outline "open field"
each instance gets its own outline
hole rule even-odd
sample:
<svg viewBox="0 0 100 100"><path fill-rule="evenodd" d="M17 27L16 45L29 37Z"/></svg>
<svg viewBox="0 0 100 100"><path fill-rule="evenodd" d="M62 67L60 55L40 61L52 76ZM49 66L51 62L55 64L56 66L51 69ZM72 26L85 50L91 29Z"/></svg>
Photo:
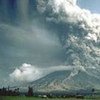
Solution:
<svg viewBox="0 0 100 100"><path fill-rule="evenodd" d="M45 98L31 97L23 97L17 96L19 97L13 96L7 96L5 97L0 97L0 100L100 100L100 96L98 97L85 97L84 99L70 98Z"/></svg>

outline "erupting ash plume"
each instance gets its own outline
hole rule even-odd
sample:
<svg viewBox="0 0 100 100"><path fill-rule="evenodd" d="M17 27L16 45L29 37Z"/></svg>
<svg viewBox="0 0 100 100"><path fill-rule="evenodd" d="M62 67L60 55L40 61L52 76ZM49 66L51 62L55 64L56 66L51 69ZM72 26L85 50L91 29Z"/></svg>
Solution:
<svg viewBox="0 0 100 100"><path fill-rule="evenodd" d="M98 14L92 14L89 10L83 9L77 6L76 1L77 0L46 0L48 1L42 0L42 5L39 5L38 3L38 10L43 9L42 13L45 14L46 12L46 20L52 22L54 22L58 24L64 23L66 32L64 37L63 37L65 41L61 41L64 43L64 47L66 48L66 56L68 56L66 60L66 64L69 64L82 66L86 67L91 66L95 66L95 67L99 65L100 63L100 59L98 59L100 56L100 47L98 46L100 42L100 15ZM40 2L39 0L37 1Z"/></svg>
<svg viewBox="0 0 100 100"><path fill-rule="evenodd" d="M92 76L94 76L99 79L100 79L100 73L99 75L100 69L100 15L91 13L90 11L85 9L81 9L77 4L77 0L37 0L37 9L40 14L43 15L48 23L53 23L56 25L63 25L64 27L64 33L60 33L61 37L60 40L61 38L62 49L63 47L66 51L65 56L66 54L66 60L64 64L65 66L63 69L64 70L72 70L72 72L68 78L69 79L78 74L79 69L80 70L85 72ZM34 69L32 66L32 69L28 68L25 67L26 70L23 72L21 72L21 69L25 69L22 66L20 69L16 69L10 76L21 81L25 80L29 81L33 81L38 79L46 75L55 71L62 70L62 68L63 67L58 66L58 68L56 67L53 68L55 69L50 68L49 70L49 67L47 73L43 73L45 72L44 69L37 69L37 67L34 73ZM62 28L60 28L59 27L58 32L59 30L58 34ZM17 79L20 77L22 79ZM26 75L27 77L27 78L25 77ZM35 78L36 76L38 78ZM73 65L74 67L72 67ZM74 68L74 70L72 69ZM28 76L29 74L29 78ZM33 76L34 78L32 78Z"/></svg>

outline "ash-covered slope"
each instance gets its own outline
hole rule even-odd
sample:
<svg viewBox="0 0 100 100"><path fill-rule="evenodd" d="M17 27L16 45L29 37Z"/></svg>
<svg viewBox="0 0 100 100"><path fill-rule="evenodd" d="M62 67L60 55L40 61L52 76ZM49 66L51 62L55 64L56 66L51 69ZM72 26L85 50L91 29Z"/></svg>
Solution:
<svg viewBox="0 0 100 100"><path fill-rule="evenodd" d="M100 81L99 79L90 75L85 72L79 71L78 74L73 77L69 79L68 77L70 76L71 71L57 71L59 72L55 72L50 74L45 77L33 82L30 84L33 88L34 90L39 91L49 92L50 91L68 91L72 90L87 89L92 88L99 89L100 87L99 88ZM67 80L66 78L67 76Z"/></svg>
<svg viewBox="0 0 100 100"><path fill-rule="evenodd" d="M62 84L63 80L67 77L65 76L69 76L70 72L71 71L65 72L67 71L58 71L53 73L52 73L48 75L47 76L40 79L36 81L31 83L31 84L33 87L34 88L36 89L34 90L45 91L51 91L60 90L60 91L66 88L62 86L64 85Z"/></svg>

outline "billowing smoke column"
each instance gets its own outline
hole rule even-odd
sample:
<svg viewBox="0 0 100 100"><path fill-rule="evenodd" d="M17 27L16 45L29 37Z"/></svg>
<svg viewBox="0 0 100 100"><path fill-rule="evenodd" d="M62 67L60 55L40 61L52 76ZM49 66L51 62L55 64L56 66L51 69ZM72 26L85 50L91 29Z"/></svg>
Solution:
<svg viewBox="0 0 100 100"><path fill-rule="evenodd" d="M66 64L68 65L72 65L88 67L92 66L99 67L100 63L100 45L99 47L100 41L100 15L98 14L93 14L88 10L82 9L76 5L76 0L46 0L48 1L42 0L42 4L40 4L40 0L38 0L38 7L37 5L38 10L45 14L46 14L46 20L52 22L54 22L58 24L64 23L66 26L66 32L63 40L66 40L61 42L64 42L64 46L66 49ZM42 8L42 12L41 10Z"/></svg>
<svg viewBox="0 0 100 100"><path fill-rule="evenodd" d="M54 23L58 25L64 25L64 33L60 33L61 37L62 47L65 48L66 52L66 59L65 63L66 67L59 69L62 70L72 70L72 72L68 78L68 79L78 74L79 69L80 70L85 72L92 76L94 76L99 79L100 73L99 75L100 69L100 15L98 14L92 14L89 10L83 9L77 6L76 2L78 1L74 0L37 0L37 9L40 14L43 15L48 23ZM21 74L21 70L16 69L10 76L16 79L17 76L18 78ZM44 76L48 74L46 73L47 74L42 73L41 75L41 70L36 70L37 73L36 74L37 76L34 80L33 77L31 81L33 81L40 78L38 75ZM54 70L49 69L49 73L54 72L52 71L57 71L57 67L56 66ZM22 73L22 77L21 82L23 79L23 77L24 73ZM35 73L31 75L34 77L35 75ZM31 71L29 74L33 73L32 70ZM59 65L58 70L60 67ZM21 68L24 69L24 68L25 67ZM37 74L38 72L40 74ZM25 75L27 75L26 73ZM59 29L58 30L59 32ZM73 66L75 67L72 67Z"/></svg>

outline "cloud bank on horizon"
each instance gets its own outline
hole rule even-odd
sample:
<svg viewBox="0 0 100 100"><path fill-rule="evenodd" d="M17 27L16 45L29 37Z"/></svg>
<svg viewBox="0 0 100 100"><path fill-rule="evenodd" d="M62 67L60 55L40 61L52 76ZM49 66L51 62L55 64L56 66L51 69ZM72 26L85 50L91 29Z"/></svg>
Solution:
<svg viewBox="0 0 100 100"><path fill-rule="evenodd" d="M66 62L63 64L67 66L65 67L64 66L63 70L67 70L71 69L68 66L82 66L80 70L85 71L87 68L87 72L91 75L94 75L100 79L98 76L100 71L100 14L94 14L90 12L91 11L85 9L81 9L77 4L77 0L37 0L37 9L40 14L44 15L47 22L52 23L52 22L58 25L62 24L63 25L66 27L64 29L66 33L62 34L61 41L63 45L62 46L66 51ZM26 81L28 82L37 80L38 79L45 76L46 75L55 71L58 69L62 70L62 66L61 69L60 69L59 65L58 68L53 66L54 70L49 69L48 73L43 73L46 72L42 69L38 69L34 67L30 67L33 65L29 65L25 64L23 66L18 69L14 69L16 70L11 74L10 75L11 78L17 81L22 81L20 82ZM74 72L72 69L72 72L70 76L68 77L73 77L75 72L75 76L76 75L79 69L75 68L77 69ZM93 71L90 70L92 69Z"/></svg>

